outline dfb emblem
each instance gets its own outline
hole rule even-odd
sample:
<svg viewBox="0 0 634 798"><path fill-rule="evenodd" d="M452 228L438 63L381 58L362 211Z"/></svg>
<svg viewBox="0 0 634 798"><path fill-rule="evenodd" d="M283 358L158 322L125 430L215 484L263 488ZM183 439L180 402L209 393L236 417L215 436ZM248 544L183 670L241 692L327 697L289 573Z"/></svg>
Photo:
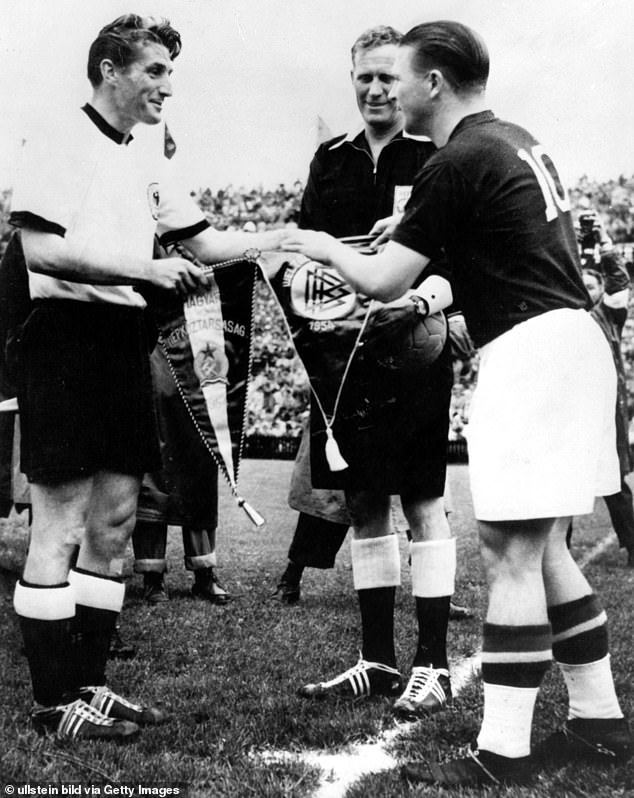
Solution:
<svg viewBox="0 0 634 798"><path fill-rule="evenodd" d="M348 284L344 282L336 271L314 261L309 261L301 266L293 273L290 284L290 299L294 310L298 315L315 320L328 320L345 318L353 312L357 303L357 296Z"/></svg>
<svg viewBox="0 0 634 798"><path fill-rule="evenodd" d="M160 201L159 184L156 182L151 182L147 188L147 197L150 210L152 217L155 221L158 220L159 205Z"/></svg>

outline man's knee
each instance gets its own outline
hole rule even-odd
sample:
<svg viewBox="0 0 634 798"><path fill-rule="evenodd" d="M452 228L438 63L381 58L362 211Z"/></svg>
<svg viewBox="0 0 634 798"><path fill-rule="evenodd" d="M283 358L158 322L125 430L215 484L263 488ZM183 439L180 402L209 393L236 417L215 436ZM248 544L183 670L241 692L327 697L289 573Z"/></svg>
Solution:
<svg viewBox="0 0 634 798"><path fill-rule="evenodd" d="M531 570L541 569L544 553L550 530L552 529L553 519L526 519L528 520L495 522L478 522L480 545L483 562L490 576L501 572L521 574Z"/></svg>
<svg viewBox="0 0 634 798"><path fill-rule="evenodd" d="M403 511L408 522L412 537L415 542L451 538L450 528L447 519L443 497L421 498L414 496L401 496Z"/></svg>
<svg viewBox="0 0 634 798"><path fill-rule="evenodd" d="M376 537L391 533L390 514L390 496L367 491L346 492L346 500L356 537Z"/></svg>
<svg viewBox="0 0 634 798"><path fill-rule="evenodd" d="M33 518L31 529L31 547L37 548L43 546L62 550L80 545L84 538L91 486L89 478L52 485L48 484L32 483L30 487Z"/></svg>
<svg viewBox="0 0 634 798"><path fill-rule="evenodd" d="M96 482L93 499L87 522L86 534L92 546L111 556L118 556L124 549L134 530L138 492L140 483L138 479L121 475L107 475Z"/></svg>

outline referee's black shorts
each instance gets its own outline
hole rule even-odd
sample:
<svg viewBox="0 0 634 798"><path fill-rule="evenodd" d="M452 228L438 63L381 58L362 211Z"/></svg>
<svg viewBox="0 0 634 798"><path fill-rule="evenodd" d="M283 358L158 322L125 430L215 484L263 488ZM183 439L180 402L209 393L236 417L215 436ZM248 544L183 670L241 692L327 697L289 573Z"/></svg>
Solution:
<svg viewBox="0 0 634 798"><path fill-rule="evenodd" d="M343 489L351 492L370 491L390 495L415 495L420 499L441 497L444 493L447 465L449 410L453 377L450 346L448 339L440 356L430 366L417 364L412 360L403 367L394 369L383 367L372 358L361 352L354 361L343 391L333 431L348 468L339 472L331 472L324 455L326 438L322 416L316 411L315 402L311 402L311 480L313 488Z"/></svg>
<svg viewBox="0 0 634 798"><path fill-rule="evenodd" d="M36 300L22 331L20 351L20 382L18 393L21 423L21 466L29 481L44 484L61 482L93 474L101 470L139 476L158 467L160 460L148 351L148 334L142 309L110 304L67 300Z"/></svg>

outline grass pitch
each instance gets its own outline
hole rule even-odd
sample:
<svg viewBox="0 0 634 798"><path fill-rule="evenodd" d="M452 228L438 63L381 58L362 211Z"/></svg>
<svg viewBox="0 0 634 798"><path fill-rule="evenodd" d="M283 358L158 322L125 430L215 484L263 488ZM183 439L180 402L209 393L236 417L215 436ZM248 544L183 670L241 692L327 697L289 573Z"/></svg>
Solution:
<svg viewBox="0 0 634 798"><path fill-rule="evenodd" d="M139 647L136 659L108 665L111 687L132 699L163 702L171 706L175 718L166 726L144 731L136 743L125 746L106 743L57 744L50 738L38 738L29 728L30 685L11 602L12 574L5 572L0 626L1 712L0 717L0 785L14 781L47 782L188 784L190 795L220 798L310 796L316 792L323 774L299 758L270 763L262 754L276 749L299 753L308 748L341 753L393 726L390 700L309 703L294 694L299 684L332 676L356 662L360 642L356 598L352 588L349 549L344 545L333 571L307 570L303 581L302 602L290 608L268 600L283 569L297 514L287 509L286 496L292 466L291 462L253 460L242 463L241 492L268 520L265 528L256 530L223 489L218 539L219 579L238 598L226 607L215 607L190 597L191 576L184 572L179 530L171 530L168 550L170 602L150 609L141 599L141 577L131 574L131 557L126 564L128 588L122 619L122 635ZM618 551L602 502L594 516L579 520L573 542L576 556L583 559L596 543L610 533L613 544L585 570L609 612L613 668L624 711L631 716L634 702L631 625L634 571L623 567L623 553ZM457 601L476 609L475 619L450 624L449 651L454 664L478 651L484 607L484 588L465 466L450 467L453 509L451 523L458 540ZM404 759L443 755L451 746L466 744L477 731L483 697L477 680L466 686L452 709L391 742L391 752ZM531 788L487 791L487 795L608 797L634 795L634 762L625 766L600 770L573 766L540 774ZM404 535L402 536L403 586L397 595L396 622L397 652L400 668L406 674L417 641ZM540 739L562 720L566 711L563 685L554 668L546 680L535 712L535 739ZM348 798L367 798L439 795L436 789L408 790L395 770L363 778L348 790ZM16 516L0 524L0 564L10 570L18 566L25 550L24 519Z"/></svg>

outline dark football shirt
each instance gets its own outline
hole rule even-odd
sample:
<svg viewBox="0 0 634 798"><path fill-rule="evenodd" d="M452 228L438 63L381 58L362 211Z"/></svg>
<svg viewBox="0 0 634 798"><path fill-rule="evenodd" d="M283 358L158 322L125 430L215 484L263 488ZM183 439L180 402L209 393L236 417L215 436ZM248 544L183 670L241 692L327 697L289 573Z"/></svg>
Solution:
<svg viewBox="0 0 634 798"><path fill-rule="evenodd" d="M336 237L366 235L377 220L394 214L399 188L409 191L417 173L436 148L430 141L420 141L405 137L400 131L382 149L375 164L364 132L355 137L339 136L321 145L311 161L309 177L303 197L299 221L299 228L322 230Z"/></svg>
<svg viewBox="0 0 634 798"><path fill-rule="evenodd" d="M452 285L456 304L463 309L467 325L476 345L481 346L523 321L548 311L561 308L589 308L591 303L581 277L578 252L568 198L552 161L540 144L525 129L496 118L492 112L486 111L463 118L452 133L446 146L433 154L418 174L402 220L393 236L393 240L432 259L445 252L452 272Z"/></svg>

